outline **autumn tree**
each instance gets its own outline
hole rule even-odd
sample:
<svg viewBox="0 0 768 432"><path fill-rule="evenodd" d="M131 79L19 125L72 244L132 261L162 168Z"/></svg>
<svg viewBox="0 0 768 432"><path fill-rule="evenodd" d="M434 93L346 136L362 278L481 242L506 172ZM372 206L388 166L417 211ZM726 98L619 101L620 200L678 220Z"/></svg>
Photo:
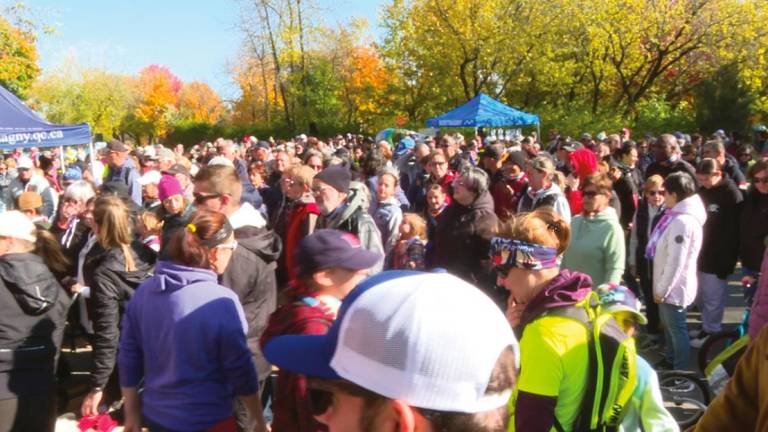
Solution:
<svg viewBox="0 0 768 432"><path fill-rule="evenodd" d="M184 84L181 90L179 98L179 109L181 118L195 122L202 123L214 123L218 121L223 113L223 107L221 99L218 95L211 87L204 83L199 81L194 81Z"/></svg>
<svg viewBox="0 0 768 432"><path fill-rule="evenodd" d="M127 76L114 74L99 69L73 70L52 70L31 88L29 103L39 111L50 121L58 123L89 123L93 132L102 134L106 137L119 136L121 125L128 114L135 109L137 98L136 90L133 79Z"/></svg>
<svg viewBox="0 0 768 432"><path fill-rule="evenodd" d="M136 119L146 124L150 135L150 141L155 137L162 137L168 132L169 124L178 107L179 97L182 86L181 80L172 73L167 67L160 65L151 65L141 70L137 82L137 88L139 96L139 102L135 111Z"/></svg>
<svg viewBox="0 0 768 432"><path fill-rule="evenodd" d="M0 84L10 91L20 96L24 95L40 73L40 69L37 63L38 59L36 44L36 37L34 32L16 26L0 15Z"/></svg>

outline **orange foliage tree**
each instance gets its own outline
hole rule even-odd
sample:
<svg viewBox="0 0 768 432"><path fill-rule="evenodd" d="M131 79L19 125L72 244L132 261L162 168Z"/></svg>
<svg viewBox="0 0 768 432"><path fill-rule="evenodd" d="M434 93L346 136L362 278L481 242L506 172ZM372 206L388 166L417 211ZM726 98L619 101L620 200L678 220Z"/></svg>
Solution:
<svg viewBox="0 0 768 432"><path fill-rule="evenodd" d="M200 123L214 123L219 120L223 112L223 107L221 99L215 91L208 85L199 81L193 81L183 85L180 95L179 102L179 111L184 119Z"/></svg>
<svg viewBox="0 0 768 432"><path fill-rule="evenodd" d="M167 133L171 117L177 110L182 83L167 67L160 65L151 65L141 70L137 84L140 101L136 109L136 117L147 125L150 132L150 139L163 136Z"/></svg>

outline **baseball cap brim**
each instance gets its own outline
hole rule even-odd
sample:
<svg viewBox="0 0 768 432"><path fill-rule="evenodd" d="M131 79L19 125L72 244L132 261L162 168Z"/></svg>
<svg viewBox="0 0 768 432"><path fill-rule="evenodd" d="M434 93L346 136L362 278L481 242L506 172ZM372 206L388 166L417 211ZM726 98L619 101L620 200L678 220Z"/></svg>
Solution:
<svg viewBox="0 0 768 432"><path fill-rule="evenodd" d="M629 312L633 314L637 317L639 324L643 325L647 325L648 322L646 317L641 313L631 308L631 307L619 304L612 304L614 305L603 306L603 311L608 313L612 313L624 311Z"/></svg>
<svg viewBox="0 0 768 432"><path fill-rule="evenodd" d="M380 254L363 249L350 249L349 251L343 259L343 264L339 265L339 267L349 270L362 270L371 268L378 263L380 259Z"/></svg>
<svg viewBox="0 0 768 432"><path fill-rule="evenodd" d="M335 337L327 335L286 335L273 338L263 347L263 352L268 361L283 370L294 373L302 374L313 377L328 379L337 379L341 378L330 366L336 343Z"/></svg>

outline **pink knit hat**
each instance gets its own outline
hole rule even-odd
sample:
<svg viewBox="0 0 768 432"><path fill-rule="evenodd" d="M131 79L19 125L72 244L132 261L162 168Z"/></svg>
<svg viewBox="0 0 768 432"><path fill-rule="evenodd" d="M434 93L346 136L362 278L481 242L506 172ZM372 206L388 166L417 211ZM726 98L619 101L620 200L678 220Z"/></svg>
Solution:
<svg viewBox="0 0 768 432"><path fill-rule="evenodd" d="M175 195L183 195L184 193L182 188L178 180L174 176L168 175L163 175L159 183L158 188L158 193L160 201L164 201L168 198Z"/></svg>

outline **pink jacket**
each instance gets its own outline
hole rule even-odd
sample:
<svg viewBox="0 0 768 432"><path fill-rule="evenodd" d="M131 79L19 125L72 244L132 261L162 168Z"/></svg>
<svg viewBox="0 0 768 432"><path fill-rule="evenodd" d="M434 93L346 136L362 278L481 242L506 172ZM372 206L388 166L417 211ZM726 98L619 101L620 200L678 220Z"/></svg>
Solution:
<svg viewBox="0 0 768 432"><path fill-rule="evenodd" d="M758 334L768 321L768 248L766 248L761 265L761 276L759 277L758 284L750 314L748 331L751 340L755 340Z"/></svg>

